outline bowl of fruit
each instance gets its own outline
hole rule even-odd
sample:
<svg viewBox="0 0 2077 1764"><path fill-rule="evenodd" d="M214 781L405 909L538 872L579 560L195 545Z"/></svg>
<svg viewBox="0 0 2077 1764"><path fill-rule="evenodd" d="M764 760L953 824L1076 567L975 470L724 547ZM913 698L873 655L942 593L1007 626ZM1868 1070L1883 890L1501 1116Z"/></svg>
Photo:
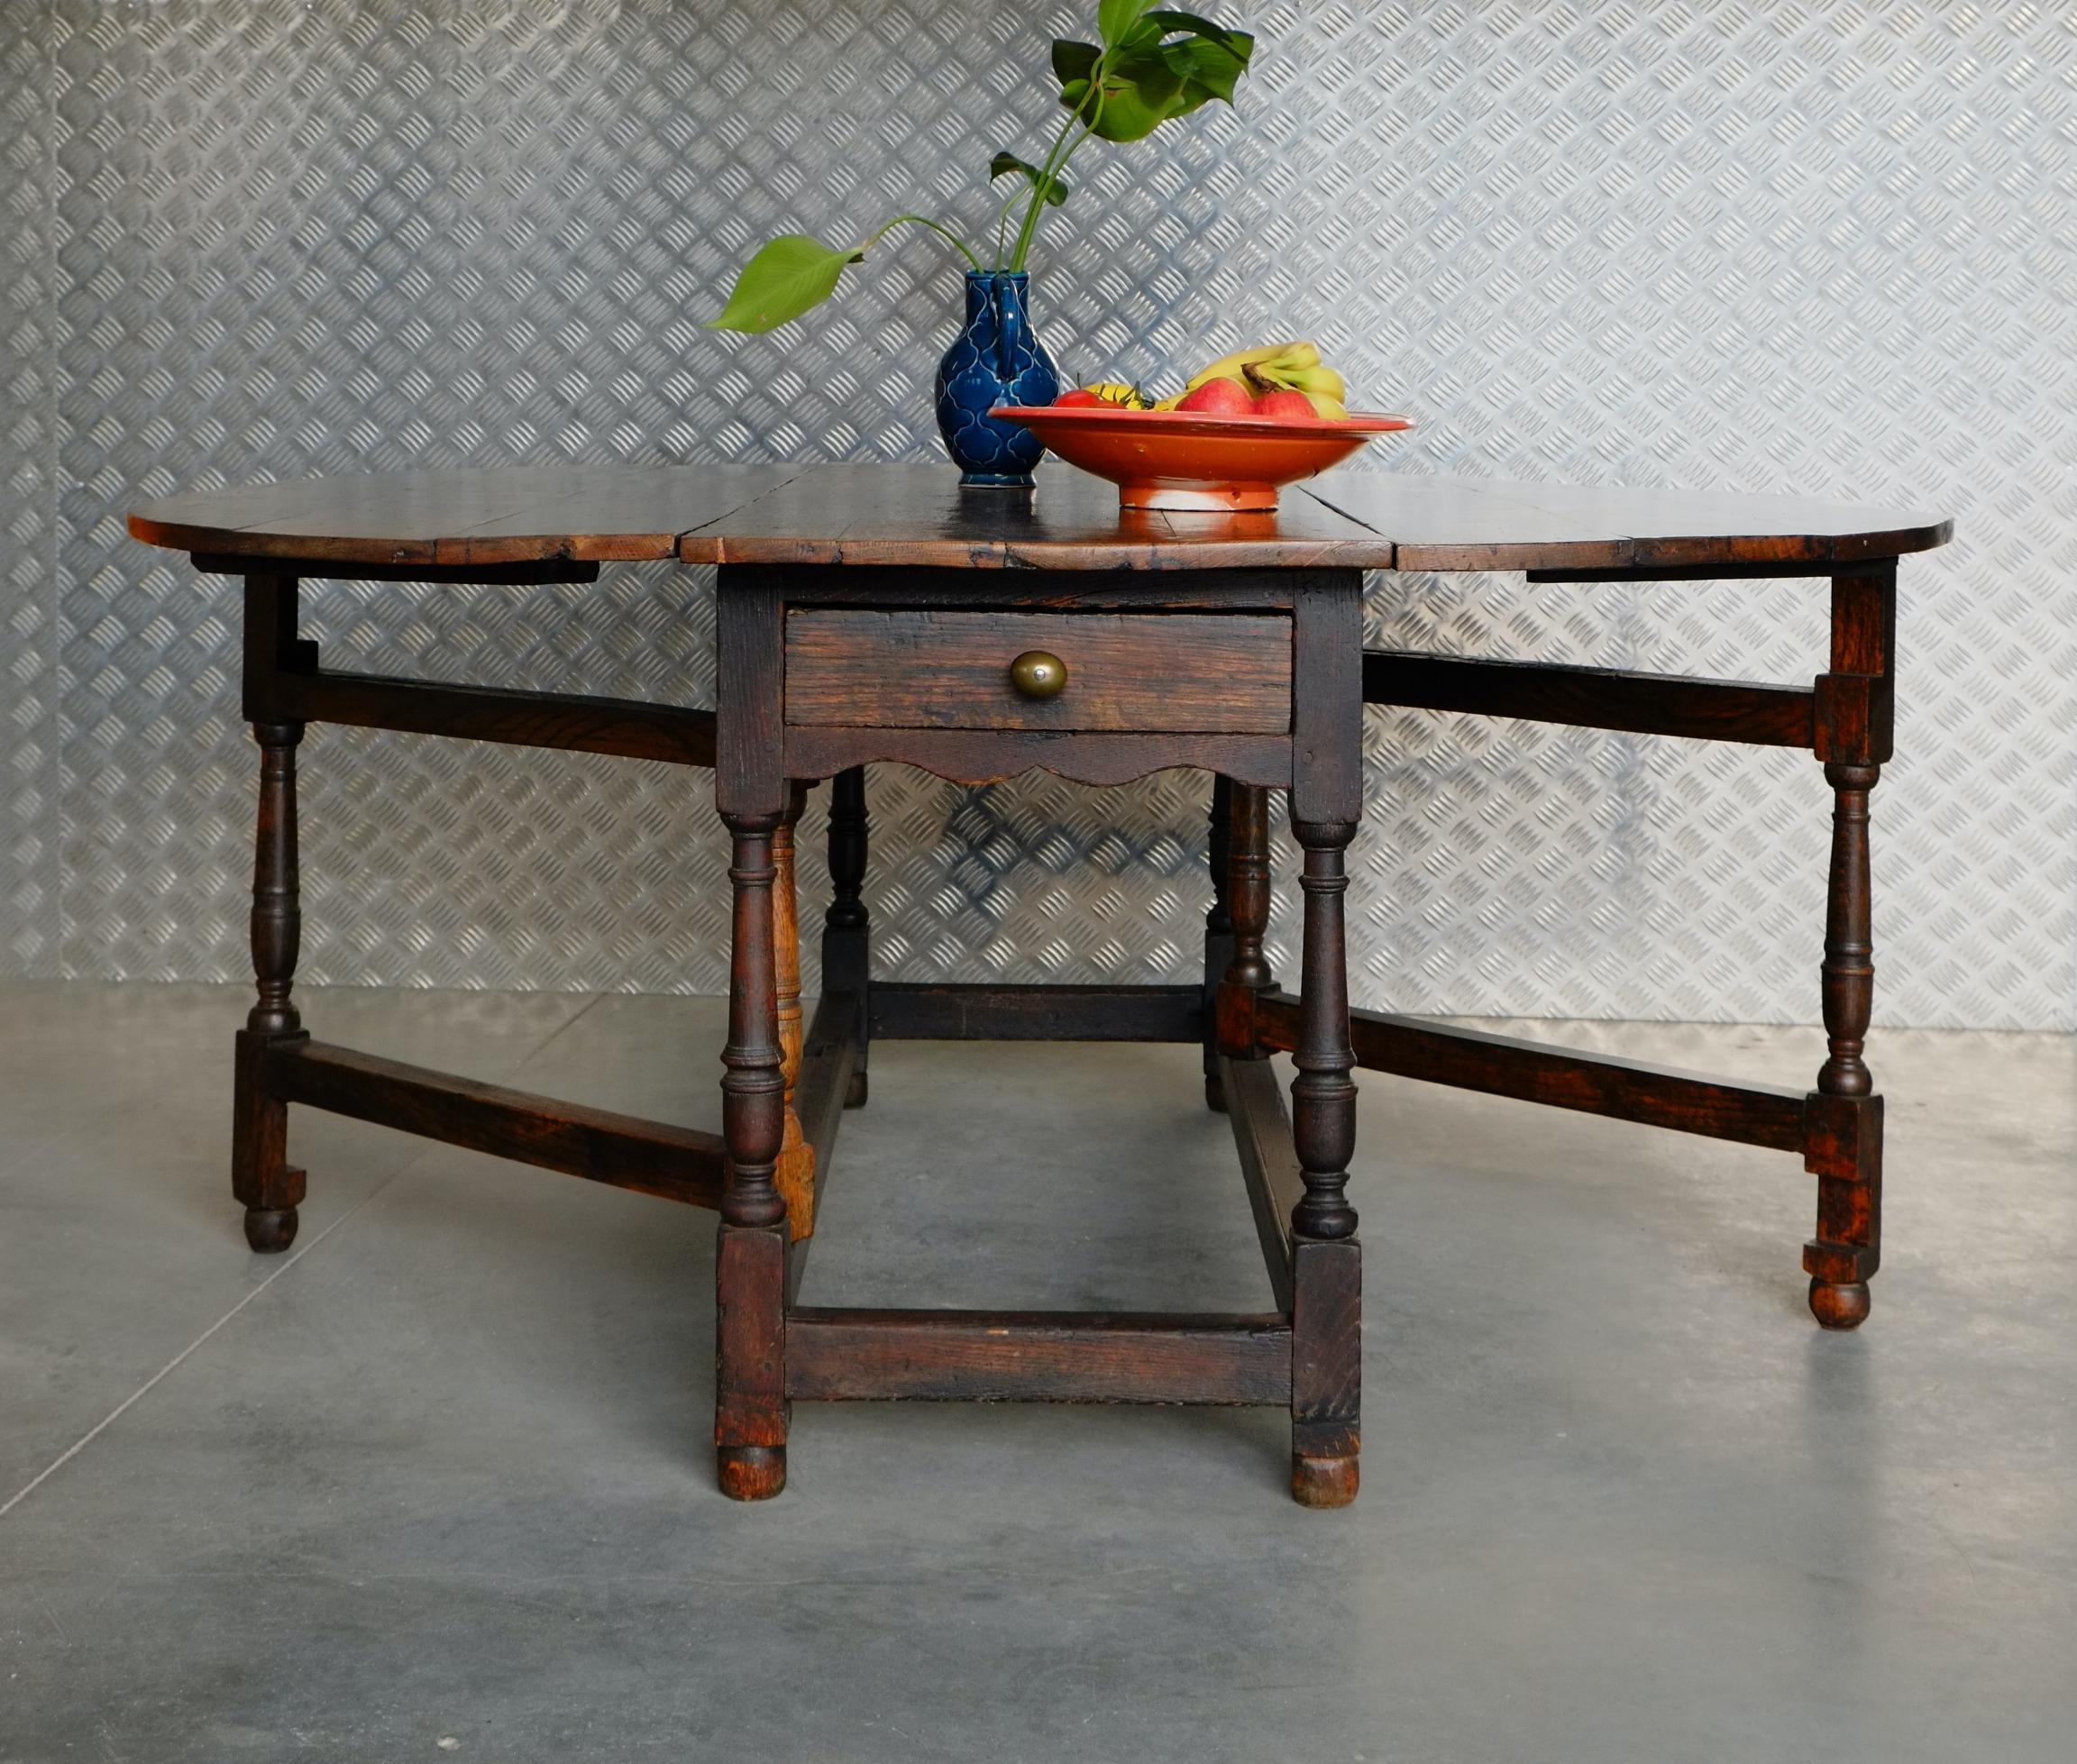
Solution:
<svg viewBox="0 0 2077 1764"><path fill-rule="evenodd" d="M1119 484L1121 507L1202 512L1274 510L1281 487L1314 475L1347 459L1374 436L1414 426L1406 416L1348 411L1344 382L1311 343L1290 343L1235 352L1192 376L1181 393L1156 401L1128 383L1100 382L1064 393L1048 407L995 407L990 416L1022 425L1066 462Z"/></svg>

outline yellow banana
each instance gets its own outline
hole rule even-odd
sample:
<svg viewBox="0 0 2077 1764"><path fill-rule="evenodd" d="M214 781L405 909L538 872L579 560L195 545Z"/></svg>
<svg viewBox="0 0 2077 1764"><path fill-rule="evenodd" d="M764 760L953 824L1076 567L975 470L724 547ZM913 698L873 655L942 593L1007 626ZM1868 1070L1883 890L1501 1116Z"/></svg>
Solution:
<svg viewBox="0 0 2077 1764"><path fill-rule="evenodd" d="M1294 370L1276 362L1260 364L1249 371L1255 377L1273 387L1321 395L1337 402L1346 398L1346 387L1342 376L1336 370L1323 364Z"/></svg>
<svg viewBox="0 0 2077 1764"><path fill-rule="evenodd" d="M1269 389L1298 390L1308 398L1319 416L1338 420L1347 417L1344 377L1322 361L1317 345L1305 340L1238 351L1219 359L1189 379L1183 393L1152 404L1153 410L1173 410L1183 397L1214 379L1231 379L1257 396Z"/></svg>
<svg viewBox="0 0 2077 1764"><path fill-rule="evenodd" d="M1320 358L1316 346L1309 342L1292 342L1243 350L1223 356L1191 378L1185 388L1186 393L1212 379L1221 378L1242 379L1246 370L1273 362L1296 372L1319 364Z"/></svg>
<svg viewBox="0 0 2077 1764"><path fill-rule="evenodd" d="M1185 393L1214 379L1226 378L1239 379L1246 368L1270 358L1287 345L1279 344L1233 352L1221 358L1190 378L1185 384Z"/></svg>

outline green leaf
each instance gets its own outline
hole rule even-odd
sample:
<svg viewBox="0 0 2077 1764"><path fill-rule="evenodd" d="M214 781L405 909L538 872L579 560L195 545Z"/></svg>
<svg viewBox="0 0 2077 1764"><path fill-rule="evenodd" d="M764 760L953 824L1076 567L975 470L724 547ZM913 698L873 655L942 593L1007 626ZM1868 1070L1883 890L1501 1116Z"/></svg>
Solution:
<svg viewBox="0 0 2077 1764"><path fill-rule="evenodd" d="M1101 138L1116 143L1140 140L1185 107L1185 78L1158 46L1120 50L1106 64L1102 81L1103 96L1101 111L1096 117L1094 133Z"/></svg>
<svg viewBox="0 0 2077 1764"><path fill-rule="evenodd" d="M1172 109L1172 115L1183 115L1212 97L1231 105L1234 89L1251 57L1255 40L1247 33L1230 30L1199 15L1186 12L1158 10L1148 13L1133 40L1134 48L1158 42L1159 51L1185 80L1188 101ZM1169 41L1166 39L1180 35L1182 41Z"/></svg>
<svg viewBox="0 0 2077 1764"><path fill-rule="evenodd" d="M1048 178L1039 168L1006 151L997 152L991 162L989 177L992 182L1011 172L1020 173L1035 190L1044 187L1044 199L1050 206L1062 206L1070 192L1065 182L1057 177Z"/></svg>
<svg viewBox="0 0 2077 1764"><path fill-rule="evenodd" d="M1100 35L1105 47L1114 48L1123 43L1151 4L1151 0L1099 0L1097 18Z"/></svg>
<svg viewBox="0 0 2077 1764"><path fill-rule="evenodd" d="M1183 69L1185 87L1191 93L1195 104L1212 97L1231 105L1235 87L1247 67L1246 54L1236 55L1223 43L1199 37L1168 45L1165 52ZM1251 50L1251 40L1242 39Z"/></svg>
<svg viewBox="0 0 2077 1764"><path fill-rule="evenodd" d="M776 236L757 251L740 271L724 310L706 326L756 334L769 331L804 314L833 294L845 266L863 260L863 250L856 246L831 248L803 233Z"/></svg>
<svg viewBox="0 0 2077 1764"><path fill-rule="evenodd" d="M1174 10L1156 10L1145 14L1144 23L1158 27L1163 34L1185 33L1226 45L1238 59L1245 62L1251 51L1254 39L1247 33L1231 30L1196 14Z"/></svg>
<svg viewBox="0 0 2077 1764"><path fill-rule="evenodd" d="M1061 104L1079 115L1095 115L1095 134L1115 143L1144 139L1163 123L1185 114L1213 98L1229 104L1251 57L1255 39L1190 12L1139 8L1128 20L1123 11L1102 18L1108 43L1110 25L1120 25L1124 36L1108 48L1058 39L1053 43L1053 68L1062 85ZM1090 82L1101 59L1103 101L1100 114L1090 102Z"/></svg>
<svg viewBox="0 0 2077 1764"><path fill-rule="evenodd" d="M1064 87L1079 82L1086 92L1086 83L1103 51L1099 46L1068 40L1055 39L1052 43L1051 60L1055 75Z"/></svg>

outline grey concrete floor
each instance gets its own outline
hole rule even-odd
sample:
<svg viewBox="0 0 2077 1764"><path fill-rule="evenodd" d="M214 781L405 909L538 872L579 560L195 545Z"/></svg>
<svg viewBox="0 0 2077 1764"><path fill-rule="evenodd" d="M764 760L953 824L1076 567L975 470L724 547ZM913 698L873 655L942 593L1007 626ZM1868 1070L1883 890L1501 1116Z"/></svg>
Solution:
<svg viewBox="0 0 2077 1764"><path fill-rule="evenodd" d="M1304 1513L1283 1495L1286 1430L1271 1412L805 1404L795 1412L789 1493L760 1508L725 1502L710 1478L710 1218L301 1110L291 1130L312 1193L290 1257L251 1257L225 1187L232 990L13 985L0 1006L0 1759L116 1760L745 1758L765 1759L2032 1760L2077 1756L2077 1044L2067 1038L1886 1033L1871 1052L1890 1101L1889 1229L1872 1322L1848 1338L1810 1325L1798 1264L1813 1186L1788 1157L1368 1077L1355 1196L1368 1248L1365 1492L1350 1511ZM903 1045L875 1049L872 1108L847 1118L808 1297L820 1302L1258 1308L1267 1298L1224 1122L1202 1110L1192 1049ZM720 1007L704 1001L325 992L304 1001L325 1037L698 1126L715 1123ZM1792 1083L1820 1056L1810 1032L1575 1026L1569 1037Z"/></svg>

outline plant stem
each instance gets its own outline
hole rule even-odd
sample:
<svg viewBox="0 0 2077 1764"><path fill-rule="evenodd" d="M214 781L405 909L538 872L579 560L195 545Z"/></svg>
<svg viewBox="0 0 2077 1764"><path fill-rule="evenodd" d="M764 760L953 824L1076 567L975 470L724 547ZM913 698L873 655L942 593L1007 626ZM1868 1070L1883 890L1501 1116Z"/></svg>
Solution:
<svg viewBox="0 0 2077 1764"><path fill-rule="evenodd" d="M1055 174L1061 150L1082 117L1079 106L1069 114L1048 152L1013 246L1008 268L1013 273L1023 270L1037 227L1049 180ZM1100 105L1103 62L1101 57L1091 71L1091 90L1098 94Z"/></svg>
<svg viewBox="0 0 2077 1764"><path fill-rule="evenodd" d="M1003 252L1005 227L1009 210L1017 199L1018 191L1013 187L1011 194L1005 197L999 207L995 230L995 242L993 269L999 272L1006 269Z"/></svg>
<svg viewBox="0 0 2077 1764"><path fill-rule="evenodd" d="M980 271L984 267L975 254L961 238L938 223L927 217L914 215L899 215L881 226L859 247L861 252L868 250L894 227L905 224L920 224L940 234L958 250L974 270Z"/></svg>
<svg viewBox="0 0 2077 1764"><path fill-rule="evenodd" d="M1104 96L1102 85L1105 59L1101 56L1091 70L1090 87L1096 102L1083 133L1069 143L1068 137L1082 120L1082 106L1072 112L1048 153L1011 252L1008 268L1012 273L1023 271L1043 209L1045 191L1101 122Z"/></svg>
<svg viewBox="0 0 2077 1764"><path fill-rule="evenodd" d="M1098 105L1088 124L1072 142L1055 167L1053 174L1057 178L1062 175L1076 152L1093 135L1101 118L1102 104L1100 96ZM1035 242L1037 231L1036 221L1044 217L1041 214L1034 216L1035 222L1031 242Z"/></svg>

